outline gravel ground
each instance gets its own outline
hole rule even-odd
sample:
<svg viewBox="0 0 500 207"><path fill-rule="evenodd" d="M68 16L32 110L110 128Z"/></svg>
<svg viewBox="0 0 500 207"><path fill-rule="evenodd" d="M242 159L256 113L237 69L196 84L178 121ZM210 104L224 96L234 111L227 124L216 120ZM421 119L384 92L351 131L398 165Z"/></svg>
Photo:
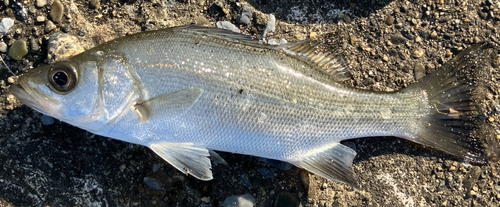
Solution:
<svg viewBox="0 0 500 207"><path fill-rule="evenodd" d="M3 65L0 74L0 206L221 206L226 198L232 195L249 194L255 198L256 206L373 206L500 206L500 180L497 161L481 165L470 164L435 150L400 139L389 137L351 140L344 143L358 152L353 168L363 189L355 190L345 184L333 182L296 168L282 170L254 157L225 153L219 153L229 164L213 166L214 180L207 182L183 175L146 148L94 135L58 121L49 125L42 124L42 115L17 102L8 91L10 75ZM51 0L4 0L0 6L0 18L14 20L13 26L4 34L0 24L0 54L15 73L21 73L68 54L86 49L112 39L134 33L180 25L193 24L215 27L218 21L229 21L244 33L260 39L268 24L269 14L275 14L275 31L267 32L267 39L286 39L289 43L310 38L343 48L352 66L353 78L344 83L351 86L378 91L393 91L406 87L425 75L430 73L475 42L488 41L497 46L500 39L500 2L490 0L371 1L271 0L249 1L227 0L220 1L206 0L63 0L55 3ZM487 84L484 100L478 100L483 106L485 122L494 127L493 136L500 137L498 115L491 112L498 103L500 54L493 50L491 57L492 66L483 79ZM12 48L17 40L25 40L27 55L8 58L2 48ZM57 33L68 34L73 36L56 35L67 41L70 46L52 46L48 37ZM145 176L162 184L160 190L153 189L144 182ZM62 15L56 12L61 5L64 9ZM23 44L20 48L16 54L22 54ZM55 53L49 47L58 49Z"/></svg>

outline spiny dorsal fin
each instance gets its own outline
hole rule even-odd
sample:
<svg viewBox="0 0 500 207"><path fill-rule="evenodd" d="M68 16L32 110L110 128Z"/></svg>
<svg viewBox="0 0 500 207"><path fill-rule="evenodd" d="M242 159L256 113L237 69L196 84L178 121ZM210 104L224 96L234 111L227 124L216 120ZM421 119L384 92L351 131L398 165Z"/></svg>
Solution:
<svg viewBox="0 0 500 207"><path fill-rule="evenodd" d="M341 50L323 51L319 46L322 44L318 43L314 43L310 40L305 40L305 41L293 43L289 43L282 45L278 46L278 48L288 54L296 56L312 64L313 65L317 65L319 69L326 73L331 75L334 80L338 82L343 81L350 78L350 74L349 69L350 67Z"/></svg>

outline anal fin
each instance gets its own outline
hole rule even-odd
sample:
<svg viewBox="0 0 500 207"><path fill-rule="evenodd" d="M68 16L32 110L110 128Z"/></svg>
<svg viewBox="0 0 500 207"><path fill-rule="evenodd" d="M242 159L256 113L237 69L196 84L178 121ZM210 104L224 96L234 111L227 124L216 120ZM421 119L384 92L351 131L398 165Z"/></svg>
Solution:
<svg viewBox="0 0 500 207"><path fill-rule="evenodd" d="M209 150L203 147L195 145L191 143L180 143L162 142L152 143L149 147L153 150L153 151L170 164L177 169L186 174L190 174L195 177L201 180L209 180L213 179L211 168L211 163L209 157Z"/></svg>
<svg viewBox="0 0 500 207"><path fill-rule="evenodd" d="M346 183L357 189L361 188L356 181L352 167L353 160L356 155L355 151L348 147L337 142L333 147L327 149L310 155L299 161L292 162L292 164L305 169L316 174L328 179L335 181L341 181Z"/></svg>

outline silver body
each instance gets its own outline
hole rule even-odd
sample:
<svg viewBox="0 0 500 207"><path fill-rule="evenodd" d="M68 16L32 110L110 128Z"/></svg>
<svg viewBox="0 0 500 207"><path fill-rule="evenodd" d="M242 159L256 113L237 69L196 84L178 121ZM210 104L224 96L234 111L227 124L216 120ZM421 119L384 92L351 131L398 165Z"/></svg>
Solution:
<svg viewBox="0 0 500 207"><path fill-rule="evenodd" d="M117 59L105 58L107 64L103 71L103 91L114 96L134 94L127 102L122 115L115 118L111 124L93 132L101 135L148 146L152 142L160 140L171 142L190 142L210 149L257 156L286 161L299 160L315 149L331 146L343 140L362 137L377 136L387 136L414 137L421 129L421 118L425 118L428 108L424 93L389 93L385 94L354 90L335 83L329 75L320 72L294 57L277 50L261 47L253 48L246 45L236 45L206 34L204 38L196 33L157 32L145 34L134 41L120 42L107 51L96 49L104 54L111 53L122 54ZM181 90L187 88L201 88L203 92L198 101L188 110L181 114L140 123L132 106L140 100L148 100L156 96ZM121 80L119 85L105 84L117 78ZM112 107L117 103L110 101ZM132 74L126 78L123 74Z"/></svg>

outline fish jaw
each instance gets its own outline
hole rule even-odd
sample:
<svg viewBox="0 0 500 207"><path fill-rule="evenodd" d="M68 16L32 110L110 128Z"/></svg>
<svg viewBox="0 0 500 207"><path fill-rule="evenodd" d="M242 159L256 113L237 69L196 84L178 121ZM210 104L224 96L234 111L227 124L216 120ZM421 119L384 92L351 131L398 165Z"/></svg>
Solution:
<svg viewBox="0 0 500 207"><path fill-rule="evenodd" d="M47 115L51 115L56 114L60 111L62 106L60 102L50 97L45 95L38 90L41 87L46 87L43 78L47 73L47 67L43 66L38 69L39 70L30 71L27 73L20 76L16 84L10 86L9 90L12 94L24 104L34 109L39 112Z"/></svg>

